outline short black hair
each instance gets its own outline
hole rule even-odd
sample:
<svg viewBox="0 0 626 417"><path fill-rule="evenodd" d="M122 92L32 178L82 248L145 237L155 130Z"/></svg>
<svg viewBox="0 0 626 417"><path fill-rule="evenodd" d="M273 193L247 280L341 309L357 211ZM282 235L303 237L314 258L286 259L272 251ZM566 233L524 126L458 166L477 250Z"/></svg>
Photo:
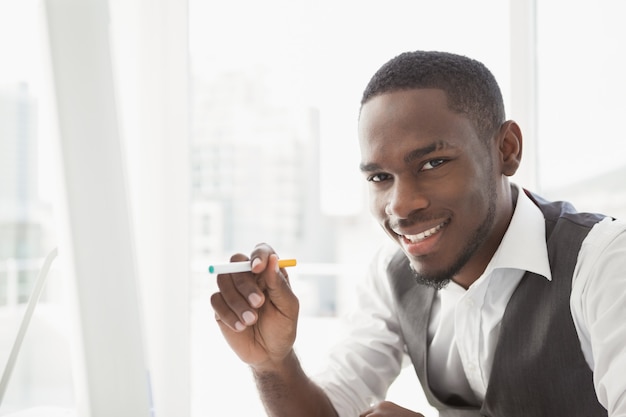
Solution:
<svg viewBox="0 0 626 417"><path fill-rule="evenodd" d="M441 89L446 93L448 104L451 110L465 114L471 120L479 135L485 140L492 136L505 120L504 104L499 86L495 78L485 65L478 61L461 55L437 51L414 51L403 53L393 58L382 66L372 77L364 91L361 102L361 106L377 95L400 90L430 88Z"/></svg>

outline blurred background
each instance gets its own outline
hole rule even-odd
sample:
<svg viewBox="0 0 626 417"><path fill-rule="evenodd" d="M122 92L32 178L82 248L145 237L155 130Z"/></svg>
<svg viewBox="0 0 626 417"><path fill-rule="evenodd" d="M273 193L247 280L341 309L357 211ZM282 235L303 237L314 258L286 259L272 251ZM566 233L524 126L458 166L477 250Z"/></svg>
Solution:
<svg viewBox="0 0 626 417"><path fill-rule="evenodd" d="M306 369L315 373L340 331L340 318L352 305L352 291L373 252L386 240L369 216L364 182L358 171L359 156L356 129L361 93L372 74L388 59L406 50L435 49L468 55L487 64L501 85L509 118L519 121L524 134L523 168L512 180L549 198L571 200L577 208L626 218L626 133L620 126L626 112L625 2L618 0L475 0L306 1L110 0L108 6L114 72L125 166L110 168L125 171L135 243L139 286L156 416L264 415L249 372L226 346L215 324L208 297L216 290L214 279L205 272L209 263L227 261L234 252L249 253L256 243L268 242L284 257L297 257L299 265L289 272L303 308L297 348ZM4 364L44 256L59 244L62 186L58 131L44 8L42 0L0 0L0 361ZM54 268L29 330L0 414L36 406L74 407L79 390L74 384L72 286L59 265ZM390 390L390 400L434 417L409 369Z"/></svg>

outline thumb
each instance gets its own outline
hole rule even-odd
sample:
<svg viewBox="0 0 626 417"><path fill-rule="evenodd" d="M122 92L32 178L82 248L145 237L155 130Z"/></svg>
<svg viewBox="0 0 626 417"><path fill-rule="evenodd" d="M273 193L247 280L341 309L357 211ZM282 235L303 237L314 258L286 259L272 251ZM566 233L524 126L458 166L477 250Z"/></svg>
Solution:
<svg viewBox="0 0 626 417"><path fill-rule="evenodd" d="M272 253L268 260L265 279L267 295L276 308L290 317L298 314L299 304L297 298L291 288L288 275L286 269L280 269L278 263L278 256Z"/></svg>

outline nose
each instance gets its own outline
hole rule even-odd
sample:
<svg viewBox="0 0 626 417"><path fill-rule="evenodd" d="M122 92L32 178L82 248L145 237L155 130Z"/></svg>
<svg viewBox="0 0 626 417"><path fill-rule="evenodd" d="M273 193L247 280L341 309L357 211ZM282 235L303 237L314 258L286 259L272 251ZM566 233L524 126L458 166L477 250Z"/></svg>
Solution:
<svg viewBox="0 0 626 417"><path fill-rule="evenodd" d="M392 216L401 219L410 218L414 212L424 209L429 206L429 201L424 192L420 188L411 182L396 180L389 194L389 198L385 206L385 212L388 216Z"/></svg>

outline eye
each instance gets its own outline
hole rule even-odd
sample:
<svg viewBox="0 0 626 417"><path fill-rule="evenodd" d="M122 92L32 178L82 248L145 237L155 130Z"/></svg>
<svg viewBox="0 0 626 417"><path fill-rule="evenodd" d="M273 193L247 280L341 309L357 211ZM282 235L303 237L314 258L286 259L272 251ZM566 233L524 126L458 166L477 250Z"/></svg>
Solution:
<svg viewBox="0 0 626 417"><path fill-rule="evenodd" d="M376 173L378 174L374 174L367 177L367 181L377 183L385 181L390 179L391 175L383 173Z"/></svg>
<svg viewBox="0 0 626 417"><path fill-rule="evenodd" d="M430 160L423 165L421 169L421 170L425 171L426 170L431 170L440 166L442 165L447 161L444 159L432 159L434 160Z"/></svg>

